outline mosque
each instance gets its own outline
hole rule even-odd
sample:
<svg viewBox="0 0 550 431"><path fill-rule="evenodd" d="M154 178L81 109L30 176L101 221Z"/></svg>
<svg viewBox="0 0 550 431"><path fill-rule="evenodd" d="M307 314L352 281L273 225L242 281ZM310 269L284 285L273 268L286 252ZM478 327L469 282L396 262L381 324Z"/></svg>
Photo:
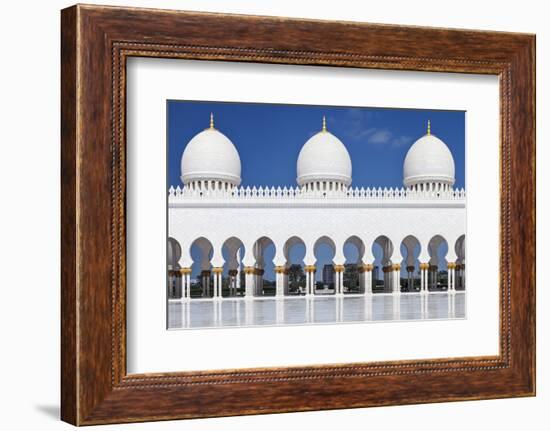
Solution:
<svg viewBox="0 0 550 431"><path fill-rule="evenodd" d="M210 126L196 135L187 143L181 158L181 179L184 187L170 187L168 194L168 240L167 261L169 301L221 300L225 298L250 300L266 297L316 297L320 295L351 296L429 294L440 292L450 294L465 290L465 236L466 214L464 189L455 189L455 166L452 153L444 142L432 133L429 121L427 132L410 147L403 162L403 188L352 188L352 161L344 143L328 129L324 117L320 131L305 142L296 161L297 187L241 187L241 162L236 145L216 127L211 114ZM331 264L319 264L316 252L321 245L328 246L333 256ZM303 260L294 262L290 255L294 246L303 250ZM350 262L343 251L347 247L356 248L356 257ZM264 278L266 265L273 267L274 281Z"/></svg>

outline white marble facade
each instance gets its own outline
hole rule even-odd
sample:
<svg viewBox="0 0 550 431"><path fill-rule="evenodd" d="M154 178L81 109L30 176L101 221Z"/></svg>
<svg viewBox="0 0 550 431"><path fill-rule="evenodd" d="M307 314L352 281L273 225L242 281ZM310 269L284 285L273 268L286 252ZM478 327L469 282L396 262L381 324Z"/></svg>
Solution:
<svg viewBox="0 0 550 431"><path fill-rule="evenodd" d="M320 131L304 144L297 161L297 186L293 188L269 187L241 187L241 165L237 147L217 129L211 116L210 127L199 133L186 145L181 161L183 187L171 187L168 193L168 296L170 302L258 300L271 296L278 298L323 296L348 297L356 296L446 293L452 295L465 289L465 190L454 189L455 173L453 156L445 143L432 134L430 129L411 146L403 163L403 189L352 188L352 162L344 143L329 131L324 118ZM334 283L325 287L317 275L324 269L317 266L315 251L320 244L327 244L333 251ZM305 277L294 280L288 250L300 243L306 252L300 269ZM275 286L264 286L264 250L271 245L275 250L274 260ZM358 258L356 262L347 262L343 252L346 244L356 246ZM193 245L200 249L200 262L194 262L191 252ZM382 257L375 262L373 243L382 249ZM444 243L448 250L443 257L438 250ZM357 169L362 162L353 160Z"/></svg>

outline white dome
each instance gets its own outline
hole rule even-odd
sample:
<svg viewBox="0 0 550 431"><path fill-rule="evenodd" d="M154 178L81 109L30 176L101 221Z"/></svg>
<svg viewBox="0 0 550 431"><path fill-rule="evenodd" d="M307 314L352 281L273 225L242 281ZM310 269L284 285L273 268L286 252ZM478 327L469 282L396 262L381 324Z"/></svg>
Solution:
<svg viewBox="0 0 550 431"><path fill-rule="evenodd" d="M301 186L311 182L328 182L332 181L342 183L347 186L351 185L352 165L348 151L342 142L335 136L326 130L324 125L323 130L319 132L307 141L302 148L299 154L297 162L297 182Z"/></svg>
<svg viewBox="0 0 550 431"><path fill-rule="evenodd" d="M184 184L194 181L201 180L210 180L228 182L236 186L240 185L241 179L241 163L239 155L233 143L222 133L213 127L213 120L211 120L211 127L201 132L192 138L186 146L181 159L181 179Z"/></svg>
<svg viewBox="0 0 550 431"><path fill-rule="evenodd" d="M428 133L416 141L409 150L405 158L403 169L404 185L407 187L422 183L442 183L452 186L455 181L455 169L454 160L451 152L444 142L430 133L428 128Z"/></svg>

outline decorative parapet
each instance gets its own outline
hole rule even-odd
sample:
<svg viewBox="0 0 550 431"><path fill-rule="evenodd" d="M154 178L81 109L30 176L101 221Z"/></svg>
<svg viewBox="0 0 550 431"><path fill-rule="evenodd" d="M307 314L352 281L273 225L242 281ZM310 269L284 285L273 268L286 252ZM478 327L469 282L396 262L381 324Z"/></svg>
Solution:
<svg viewBox="0 0 550 431"><path fill-rule="evenodd" d="M240 187L227 190L197 190L171 186L168 192L169 202L183 202L187 200L206 199L239 200L246 200L259 199L272 201L281 200L333 199L368 200L447 200L464 201L466 196L465 189L455 189L438 191L434 190L416 190L401 188L350 188L344 191L329 191L307 190L297 187Z"/></svg>

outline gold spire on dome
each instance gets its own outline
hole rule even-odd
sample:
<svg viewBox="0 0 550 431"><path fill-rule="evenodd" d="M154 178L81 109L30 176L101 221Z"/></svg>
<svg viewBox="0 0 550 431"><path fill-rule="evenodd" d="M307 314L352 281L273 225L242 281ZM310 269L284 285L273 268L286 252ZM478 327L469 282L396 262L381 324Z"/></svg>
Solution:
<svg viewBox="0 0 550 431"><path fill-rule="evenodd" d="M326 123L326 118L327 117L323 116L322 127L322 132L327 132Z"/></svg>
<svg viewBox="0 0 550 431"><path fill-rule="evenodd" d="M210 114L210 123L209 128L210 130L214 130L215 129L214 124L214 116L212 112Z"/></svg>
<svg viewBox="0 0 550 431"><path fill-rule="evenodd" d="M430 120L428 120L427 127L427 135L431 135L431 124Z"/></svg>

